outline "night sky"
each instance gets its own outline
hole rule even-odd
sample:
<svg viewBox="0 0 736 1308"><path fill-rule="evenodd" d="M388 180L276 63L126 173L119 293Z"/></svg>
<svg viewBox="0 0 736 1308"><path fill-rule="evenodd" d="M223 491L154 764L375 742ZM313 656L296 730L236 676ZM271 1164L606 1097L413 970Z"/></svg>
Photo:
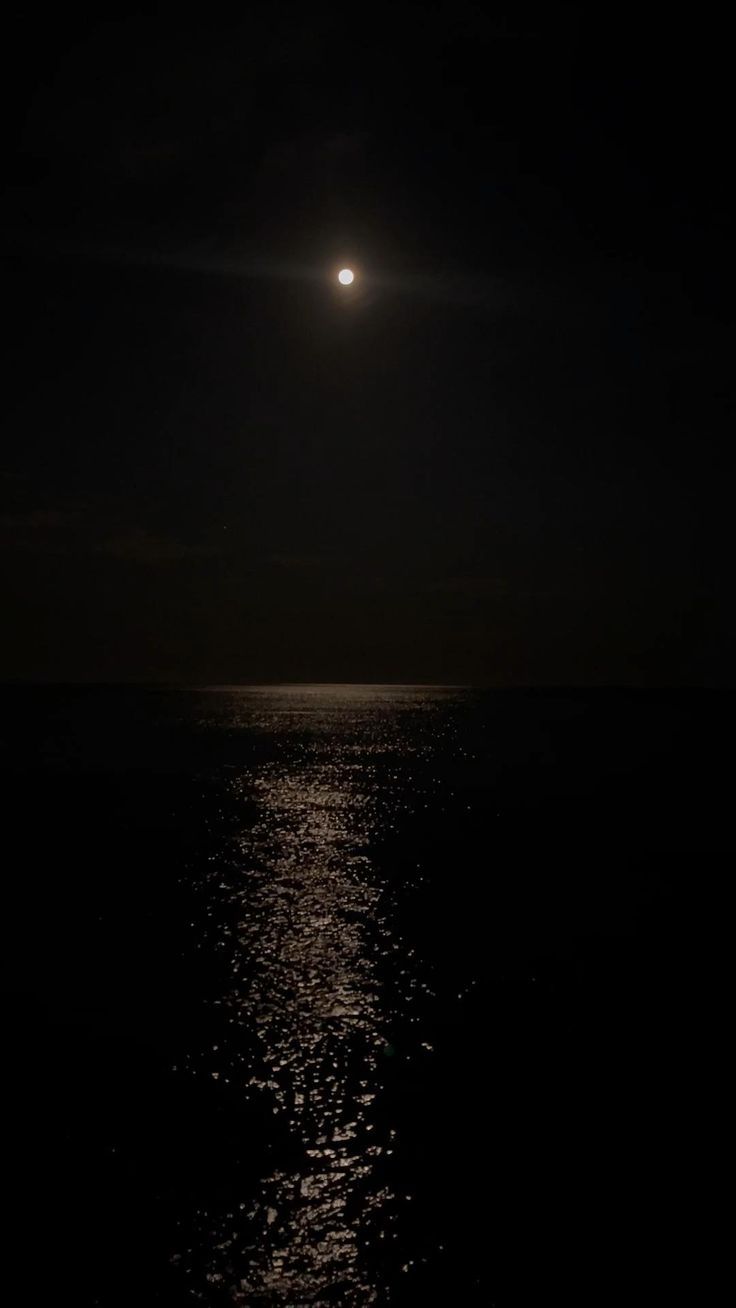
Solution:
<svg viewBox="0 0 736 1308"><path fill-rule="evenodd" d="M191 23L179 7L117 6L14 18L4 38L3 296L8 334L0 464L1 678L53 681L437 681L497 684L722 684L732 681L735 626L730 583L733 401L729 104L731 47L713 9L700 5L677 24L670 11L617 6L448 5L251 5L226 20L210 5ZM348 294L335 281L344 264L358 273Z"/></svg>

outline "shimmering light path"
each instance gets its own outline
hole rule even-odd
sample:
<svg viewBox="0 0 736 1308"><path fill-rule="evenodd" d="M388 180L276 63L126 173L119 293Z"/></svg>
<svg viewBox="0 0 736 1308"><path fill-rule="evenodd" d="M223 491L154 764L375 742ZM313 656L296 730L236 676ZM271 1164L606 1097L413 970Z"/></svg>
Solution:
<svg viewBox="0 0 736 1308"><path fill-rule="evenodd" d="M371 842L389 829L404 800L412 756L429 748L441 720L433 710L447 705L448 691L360 687L306 687L212 693L205 711L219 731L225 724L273 739L269 761L236 773L230 783L247 819L216 862L207 880L214 945L225 953L232 985L220 1002L227 1009L226 1048L216 1047L200 1072L238 1088L244 1100L268 1098L273 1116L285 1126L291 1146L254 1189L244 1177L242 1200L223 1211L209 1205L197 1214L198 1236L180 1255L194 1292L208 1302L219 1289L230 1303L371 1304L381 1298L360 1250L392 1238L398 1200L390 1185L391 1124L381 1112L382 1067L391 1051L390 1030L396 1008L409 1005L420 982L404 958L399 981L386 984L386 963L399 948L391 923L391 894L371 862Z"/></svg>

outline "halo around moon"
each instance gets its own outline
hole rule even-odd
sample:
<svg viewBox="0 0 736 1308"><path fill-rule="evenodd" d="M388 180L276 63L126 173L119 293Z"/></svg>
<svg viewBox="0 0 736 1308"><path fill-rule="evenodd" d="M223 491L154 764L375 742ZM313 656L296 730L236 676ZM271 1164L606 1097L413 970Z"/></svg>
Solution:
<svg viewBox="0 0 736 1308"><path fill-rule="evenodd" d="M338 272L338 280L343 285L350 285L354 280L354 274L352 270L348 268L344 268Z"/></svg>

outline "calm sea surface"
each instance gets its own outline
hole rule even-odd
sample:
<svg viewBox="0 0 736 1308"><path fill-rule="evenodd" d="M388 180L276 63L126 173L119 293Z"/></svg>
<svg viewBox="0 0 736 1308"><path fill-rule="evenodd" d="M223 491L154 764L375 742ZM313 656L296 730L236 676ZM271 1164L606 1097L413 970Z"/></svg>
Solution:
<svg viewBox="0 0 736 1308"><path fill-rule="evenodd" d="M477 692L459 688L364 686L181 689L4 689L2 755L6 838L4 996L14 1102L10 1148L16 1261L24 1297L100 1305L497 1304L664 1302L663 1262L690 1197L683 1134L683 1053L695 1015L690 967L711 863L733 844L721 744L733 727L732 697L692 693Z"/></svg>

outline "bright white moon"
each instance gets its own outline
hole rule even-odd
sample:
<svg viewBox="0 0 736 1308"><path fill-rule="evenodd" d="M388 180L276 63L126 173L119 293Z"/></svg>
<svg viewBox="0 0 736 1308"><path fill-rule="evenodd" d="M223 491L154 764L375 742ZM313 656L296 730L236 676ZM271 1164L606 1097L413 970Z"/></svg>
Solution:
<svg viewBox="0 0 736 1308"><path fill-rule="evenodd" d="M348 285L352 283L354 279L354 274L352 270L345 268L338 273L338 279L341 284Z"/></svg>

